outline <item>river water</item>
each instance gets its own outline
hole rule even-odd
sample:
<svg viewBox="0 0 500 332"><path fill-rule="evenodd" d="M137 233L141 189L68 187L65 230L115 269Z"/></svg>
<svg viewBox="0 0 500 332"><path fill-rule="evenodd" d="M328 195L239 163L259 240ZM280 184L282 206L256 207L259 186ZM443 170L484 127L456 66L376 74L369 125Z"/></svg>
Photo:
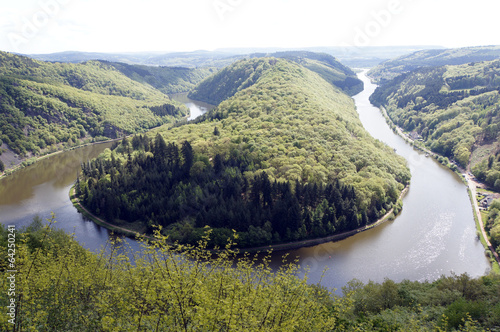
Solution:
<svg viewBox="0 0 500 332"><path fill-rule="evenodd" d="M382 225L339 242L322 244L314 247L301 249L290 252L290 256L301 256L299 261L302 266L309 266L309 278L312 283L320 281L325 286L338 289L354 278L366 282L370 280L381 282L387 277L395 281L406 279L419 281L434 280L443 275L467 273L475 277L486 274L491 267L489 261L485 256L483 246L477 238L473 213L466 187L457 175L424 154L413 149L404 139L393 133L387 124L379 109L370 104L369 97L376 88L365 75L366 71L357 75L364 83L365 90L353 97L364 128L373 136L393 148L408 161L412 176L410 190L403 200L403 212L393 221L387 222Z"/></svg>
<svg viewBox="0 0 500 332"><path fill-rule="evenodd" d="M179 102L183 103L189 108L190 112L189 116L187 120L189 121L194 119L203 114L207 111L213 109L214 107L213 105L199 101L197 101L193 100L188 97L187 98L188 93L177 93L179 94L174 94L170 96L173 99Z"/></svg>
<svg viewBox="0 0 500 332"><path fill-rule="evenodd" d="M477 238L472 210L465 186L456 175L433 160L416 151L401 138L391 131L377 108L369 104L368 97L376 87L362 73L358 75L365 82L365 90L354 97L361 121L371 135L396 149L398 153L407 159L412 175L410 191L403 200L404 205L402 213L395 220L342 241L289 251L290 257L299 257L299 265L309 268L308 276L311 283L321 282L324 286L339 289L351 279L382 281L386 277L399 281L404 279L417 280L433 280L444 274L467 272L474 277L486 274L490 267L482 246ZM74 234L75 238L86 248L95 251L105 246L110 236L108 231L83 217L72 205L68 195L69 190L76 178L81 163L95 157L112 143L108 143L81 148L52 156L0 180L0 218L2 225L12 224L18 227L30 224L35 214L48 219L53 211L57 220L56 226ZM196 112L203 113L207 105L179 97L174 98L190 106L192 117ZM277 268L281 261L280 257L285 253L281 252L273 255L272 265ZM140 249L134 240L127 240L132 249Z"/></svg>

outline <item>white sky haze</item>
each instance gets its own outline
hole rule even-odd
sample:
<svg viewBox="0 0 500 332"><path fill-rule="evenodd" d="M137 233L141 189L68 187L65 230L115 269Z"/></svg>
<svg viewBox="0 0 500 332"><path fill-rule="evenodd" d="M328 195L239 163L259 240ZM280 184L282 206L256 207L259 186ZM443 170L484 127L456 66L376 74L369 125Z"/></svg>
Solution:
<svg viewBox="0 0 500 332"><path fill-rule="evenodd" d="M0 50L23 53L47 53L65 51L116 52L212 50L218 48L251 47L284 47L293 48L323 46L347 46L436 45L448 47L456 47L500 44L498 21L500 2L496 0L455 1L449 0L300 0L87 0L0 0Z"/></svg>

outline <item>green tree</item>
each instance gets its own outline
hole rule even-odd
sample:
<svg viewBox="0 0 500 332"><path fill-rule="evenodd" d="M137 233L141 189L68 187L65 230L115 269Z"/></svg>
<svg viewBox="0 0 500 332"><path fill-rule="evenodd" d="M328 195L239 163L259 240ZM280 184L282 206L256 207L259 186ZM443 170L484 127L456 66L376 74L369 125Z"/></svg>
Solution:
<svg viewBox="0 0 500 332"><path fill-rule="evenodd" d="M236 331L323 331L335 326L338 313L348 310L348 301L334 302L331 294L323 289L307 285L306 280L295 277L299 267L293 263L285 266L275 272L271 272L266 259L256 265L254 260L237 255L229 242L224 250L214 253L205 249L210 238L206 237L196 247L167 245L166 238L156 233L156 240L150 243L144 242L143 253L136 253L133 265L124 254L120 242L109 243L112 249L95 254L82 248L75 239L61 231L56 231L49 225L39 226L17 234L19 238L16 259L18 272L16 282L15 309L16 316L14 325L8 323L8 316L4 314L0 318L1 330L98 331L144 331L190 331L213 330ZM7 283L2 283L1 302L8 303ZM7 230L1 225L0 233L6 236Z"/></svg>

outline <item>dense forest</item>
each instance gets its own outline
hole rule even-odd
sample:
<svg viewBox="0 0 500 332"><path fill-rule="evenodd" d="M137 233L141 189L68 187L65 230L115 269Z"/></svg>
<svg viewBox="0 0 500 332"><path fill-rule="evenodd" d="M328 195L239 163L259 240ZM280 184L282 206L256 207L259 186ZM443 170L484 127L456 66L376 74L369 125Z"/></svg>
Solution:
<svg viewBox="0 0 500 332"><path fill-rule="evenodd" d="M398 196L411 177L405 162L390 149L372 138L364 131L355 111L352 100L313 72L292 62L274 58L260 58L235 63L230 68L219 71L216 75L244 71L258 74L249 79L248 86L231 96L197 122L172 128L162 127L153 131L149 136L137 136L123 142L113 151L109 150L96 160L83 165L78 190L83 203L95 213L117 224L125 223L142 231L151 231L155 225L160 225L175 239L191 243L202 236L205 224L214 228L213 240L217 244L226 239L232 228L240 233L240 246L252 246L324 236L359 227L373 221L398 204ZM217 78L212 81L227 87L228 78Z"/></svg>
<svg viewBox="0 0 500 332"><path fill-rule="evenodd" d="M485 228L488 233L490 237L490 241L492 245L496 250L496 252L500 254L500 200L496 198L492 203L488 209L488 214L484 224Z"/></svg>
<svg viewBox="0 0 500 332"><path fill-rule="evenodd" d="M257 59L241 60L231 65L224 68L216 75L211 75L196 86L193 90L189 92L188 96L193 99L202 101L210 104L217 105L226 99L232 96L239 91L247 88L256 83L260 76L268 70L273 65L268 62Z"/></svg>
<svg viewBox="0 0 500 332"><path fill-rule="evenodd" d="M500 178L498 158L498 145L500 97L500 60L488 62L472 63L466 65L422 68L396 78L379 87L370 99L374 104L385 106L390 117L394 123L409 132L414 132L421 136L426 145L434 151L454 160L463 167L471 166L474 174L482 181L500 191Z"/></svg>
<svg viewBox="0 0 500 332"><path fill-rule="evenodd" d="M176 67L156 66L134 65L117 62L104 62L110 65L131 79L144 84L148 84L166 94L172 94L186 92L191 90L201 81L215 72L216 68L212 67L194 68Z"/></svg>
<svg viewBox="0 0 500 332"><path fill-rule="evenodd" d="M86 207L109 220L132 223L138 220L147 221L145 231L151 234L157 225L165 227L172 240L196 244L204 234L206 225L213 228L211 245L223 246L234 230L238 232L240 247L253 247L275 243L321 237L354 229L376 220L388 206L378 201L367 210L359 210L356 193L352 186L342 184L337 180L327 185L296 182L271 182L267 173L263 172L249 180L243 175L254 167L251 155L238 153L237 149L232 150L227 160L219 154L214 155L213 164L207 161L207 157L203 155L195 156L191 144L185 140L180 147L171 142L167 144L159 133L152 143L146 136L134 136L130 144L125 139L118 148L127 154L127 160L122 160L123 155L110 152L110 159L100 158L82 166L82 179L77 185L77 193Z"/></svg>
<svg viewBox="0 0 500 332"><path fill-rule="evenodd" d="M203 101L212 104L217 105L224 100L232 96L238 91L242 90L254 84L266 70L270 68L269 64L258 60L264 57L280 58L292 61L318 74L326 81L350 95L354 95L363 90L363 83L357 78L355 73L349 68L343 65L332 56L327 54L301 51L293 52L280 52L269 54L263 54L255 53L248 56L253 62L252 68L248 64L248 60L240 60L231 66L228 66L222 69L220 75L212 75L199 84L189 95L192 99Z"/></svg>
<svg viewBox="0 0 500 332"><path fill-rule="evenodd" d="M500 46L481 46L479 47L472 47L445 49L430 49L418 51L405 55L385 61L370 70L367 74L374 79L377 83L381 84L394 78L401 74L410 72L418 68L427 67L435 67L449 65L458 65L483 61L491 61L500 58Z"/></svg>
<svg viewBox="0 0 500 332"><path fill-rule="evenodd" d="M0 51L0 143L6 143L9 149L22 156L36 155L60 148L62 144L69 146L98 139L119 137L125 134L140 132L167 123L171 123L187 114L185 106L172 101L164 94L148 85L140 84L128 78L110 65L95 61L78 64L48 63Z"/></svg>
<svg viewBox="0 0 500 332"><path fill-rule="evenodd" d="M299 267L293 262L273 272L265 259L239 255L230 245L216 254L206 251L207 238L195 246L171 246L158 234L155 242L145 243L143 251L133 253L118 241L110 243L110 247L97 254L86 250L71 236L54 228L54 219L44 226L39 217L30 226L18 230L0 224L0 270L4 277L1 285L0 300L8 308L0 317L0 330L9 331L296 331L482 331L486 329L497 331L500 324L500 277L493 275L472 279L467 274L444 276L433 282L402 281L398 283L388 279L380 283L351 280L342 290L342 297L319 285L311 285L296 276ZM8 238L16 238L15 259L7 254ZM12 266L16 269L14 290L12 290Z"/></svg>
<svg viewBox="0 0 500 332"><path fill-rule="evenodd" d="M268 54L258 54L260 53L251 54L250 57L273 57L285 59L295 62L312 71L318 74L329 83L339 88L347 94L352 96L362 91L363 89L363 82L357 78L356 74L348 67L339 62L336 58L329 54L303 51L285 51Z"/></svg>

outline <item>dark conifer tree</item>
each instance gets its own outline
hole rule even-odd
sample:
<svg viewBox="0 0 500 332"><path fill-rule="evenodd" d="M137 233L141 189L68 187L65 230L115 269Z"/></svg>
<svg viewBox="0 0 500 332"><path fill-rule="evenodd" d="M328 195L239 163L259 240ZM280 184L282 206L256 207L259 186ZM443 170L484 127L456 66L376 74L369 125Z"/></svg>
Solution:
<svg viewBox="0 0 500 332"><path fill-rule="evenodd" d="M138 150L142 148L143 148L143 146L141 138L139 135L134 135L132 139L132 147L134 150Z"/></svg>
<svg viewBox="0 0 500 332"><path fill-rule="evenodd" d="M153 152L156 160L159 161L165 161L165 160L167 156L167 146L164 139L161 134L158 133L155 138L155 143Z"/></svg>
<svg viewBox="0 0 500 332"><path fill-rule="evenodd" d="M272 188L271 183L267 174L268 173L263 172L260 177L261 177L261 187L263 203L263 206L271 208L273 204L272 197Z"/></svg>
<svg viewBox="0 0 500 332"><path fill-rule="evenodd" d="M181 152L183 157L184 162L182 166L182 171L184 176L187 177L189 176L189 173L194 162L194 154L191 145L188 141L184 141L181 148Z"/></svg>
<svg viewBox="0 0 500 332"><path fill-rule="evenodd" d="M288 216L288 220L287 225L290 229L293 232L297 231L301 225L301 209L298 201L295 196L291 195L287 195L285 202L286 205L289 206L288 213L287 218Z"/></svg>
<svg viewBox="0 0 500 332"><path fill-rule="evenodd" d="M220 154L216 154L213 160L214 167L214 171L216 175L218 175L222 172L223 168L223 159Z"/></svg>

